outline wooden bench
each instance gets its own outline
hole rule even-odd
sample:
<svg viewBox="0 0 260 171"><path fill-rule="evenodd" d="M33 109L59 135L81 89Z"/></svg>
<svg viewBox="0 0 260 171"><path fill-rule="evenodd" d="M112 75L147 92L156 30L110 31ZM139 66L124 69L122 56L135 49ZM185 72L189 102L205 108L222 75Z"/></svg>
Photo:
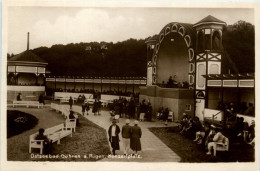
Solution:
<svg viewBox="0 0 260 171"><path fill-rule="evenodd" d="M54 103L51 103L51 109L55 110L57 113L59 110L59 105Z"/></svg>
<svg viewBox="0 0 260 171"><path fill-rule="evenodd" d="M56 144L60 144L60 140L65 137L69 135L72 137L72 129L69 129L71 128L67 126L62 123L62 124L57 125L53 127L45 129L44 135L46 135L53 143L56 142L58 143ZM42 154L44 145L43 142L43 140L35 140L35 139L38 134L38 132L31 135L30 134L29 141L29 153L31 153L31 149L34 148L39 148L40 150L40 154Z"/></svg>
<svg viewBox="0 0 260 171"><path fill-rule="evenodd" d="M65 123L65 128L67 129L71 129L74 133L76 128L76 123L77 119L67 119Z"/></svg>
<svg viewBox="0 0 260 171"><path fill-rule="evenodd" d="M26 106L27 108L31 106L41 108L39 107L43 107L43 104L42 104L37 101L13 101L13 105L12 103L13 107L18 106Z"/></svg>
<svg viewBox="0 0 260 171"><path fill-rule="evenodd" d="M88 103L93 105L95 101L95 99L87 99L86 98L85 103L88 102Z"/></svg>

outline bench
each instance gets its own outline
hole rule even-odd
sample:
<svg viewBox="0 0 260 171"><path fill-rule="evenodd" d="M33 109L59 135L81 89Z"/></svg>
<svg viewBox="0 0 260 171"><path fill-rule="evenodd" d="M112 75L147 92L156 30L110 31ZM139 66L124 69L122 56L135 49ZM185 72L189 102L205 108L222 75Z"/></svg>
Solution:
<svg viewBox="0 0 260 171"><path fill-rule="evenodd" d="M59 105L54 103L51 103L51 109L55 110L57 113L59 110Z"/></svg>
<svg viewBox="0 0 260 171"><path fill-rule="evenodd" d="M69 99L71 98L67 97L63 97L59 99L60 101L60 103L64 103L69 102ZM73 98L72 97L73 103L74 104L77 99Z"/></svg>
<svg viewBox="0 0 260 171"><path fill-rule="evenodd" d="M53 143L56 142L58 143L56 144L60 144L60 140L65 137L69 135L72 137L72 129L68 129L70 128L63 125L65 124L60 124L53 127L45 129L44 135L46 135ZM40 150L40 154L42 154L44 145L43 146L43 141L45 140L35 140L35 139L38 134L38 132L33 134L29 136L29 153L31 153L31 149L34 148L39 148Z"/></svg>
<svg viewBox="0 0 260 171"><path fill-rule="evenodd" d="M67 119L65 123L65 128L67 129L71 129L74 133L76 128L76 123L77 119Z"/></svg>
<svg viewBox="0 0 260 171"><path fill-rule="evenodd" d="M43 104L38 102L39 101L13 101L13 107L18 106L26 106L27 108L31 106L41 108L39 107L43 107Z"/></svg>
<svg viewBox="0 0 260 171"><path fill-rule="evenodd" d="M86 98L85 103L88 102L88 103L93 105L95 101L95 99L87 99Z"/></svg>
<svg viewBox="0 0 260 171"><path fill-rule="evenodd" d="M172 123L174 119L173 115L173 112L171 111L170 110L168 117L168 121L169 119Z"/></svg>

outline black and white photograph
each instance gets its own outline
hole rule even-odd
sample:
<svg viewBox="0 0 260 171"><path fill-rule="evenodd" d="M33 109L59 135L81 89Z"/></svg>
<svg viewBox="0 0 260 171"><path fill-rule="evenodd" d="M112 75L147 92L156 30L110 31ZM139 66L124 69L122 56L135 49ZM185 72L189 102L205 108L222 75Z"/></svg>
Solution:
<svg viewBox="0 0 260 171"><path fill-rule="evenodd" d="M170 170L176 166L194 164L198 166L212 165L212 169L223 164L233 164L238 169L256 170L258 165L258 152L256 129L258 123L256 114L257 84L257 49L259 41L256 37L259 24L257 18L259 3L223 4L216 2L216 6L183 5L179 6L172 3L164 4L134 3L129 5L125 3L85 3L81 5L59 2L53 3L9 3L5 1L3 12L3 23L1 97L1 154L3 171L5 164L18 170L20 162L22 167L39 165L43 167L57 163L62 171L69 164L82 167L86 170L94 170L101 166L101 170L109 170L105 165L114 164L115 170L137 169L141 164L144 170L154 170L152 166L158 164L166 166L163 170ZM80 169L75 166L73 170ZM239 164L244 165L239 169ZM118 163L124 167L117 166Z"/></svg>

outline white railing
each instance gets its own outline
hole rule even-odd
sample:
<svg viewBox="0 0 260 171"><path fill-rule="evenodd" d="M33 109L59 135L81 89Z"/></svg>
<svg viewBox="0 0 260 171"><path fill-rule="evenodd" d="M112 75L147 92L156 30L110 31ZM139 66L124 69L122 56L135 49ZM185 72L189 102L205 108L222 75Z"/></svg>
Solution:
<svg viewBox="0 0 260 171"><path fill-rule="evenodd" d="M20 91L18 92L24 91L28 91L32 92L37 91L45 91L45 86L18 86L8 85L7 88L8 91Z"/></svg>
<svg viewBox="0 0 260 171"><path fill-rule="evenodd" d="M206 118L217 121L222 121L223 119L223 111L211 109L205 108L204 111L204 118Z"/></svg>

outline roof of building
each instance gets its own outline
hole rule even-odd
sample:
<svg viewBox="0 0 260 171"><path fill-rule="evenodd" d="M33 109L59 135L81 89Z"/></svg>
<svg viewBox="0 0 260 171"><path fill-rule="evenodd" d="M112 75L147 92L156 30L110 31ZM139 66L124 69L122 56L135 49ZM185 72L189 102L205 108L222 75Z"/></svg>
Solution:
<svg viewBox="0 0 260 171"><path fill-rule="evenodd" d="M193 27L195 27L202 24L206 24L215 23L223 25L227 25L226 24L225 22L218 19L210 15L208 15L208 16L204 18L198 22L193 25Z"/></svg>
<svg viewBox="0 0 260 171"><path fill-rule="evenodd" d="M8 61L21 62L30 62L39 63L43 63L47 64L47 62L32 52L28 50L25 51L12 57L8 59Z"/></svg>
<svg viewBox="0 0 260 171"><path fill-rule="evenodd" d="M147 38L148 39L144 42L146 43L156 41L158 41L159 37L159 36L160 35L156 34L151 37Z"/></svg>

